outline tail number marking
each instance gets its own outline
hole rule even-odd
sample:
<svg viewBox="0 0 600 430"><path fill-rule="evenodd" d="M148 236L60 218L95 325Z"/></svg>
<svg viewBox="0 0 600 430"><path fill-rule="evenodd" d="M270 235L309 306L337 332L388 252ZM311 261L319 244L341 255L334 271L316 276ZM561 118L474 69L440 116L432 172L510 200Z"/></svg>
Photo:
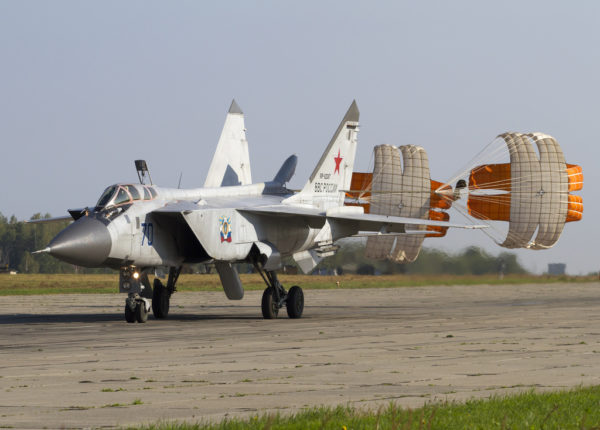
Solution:
<svg viewBox="0 0 600 430"><path fill-rule="evenodd" d="M144 243L144 240L147 239L146 241L148 246L152 246L153 242L153 223L143 223L141 224L142 228L142 240L141 244L143 247Z"/></svg>
<svg viewBox="0 0 600 430"><path fill-rule="evenodd" d="M333 193L337 192L337 183L329 183L315 182L314 185L314 192L317 193Z"/></svg>

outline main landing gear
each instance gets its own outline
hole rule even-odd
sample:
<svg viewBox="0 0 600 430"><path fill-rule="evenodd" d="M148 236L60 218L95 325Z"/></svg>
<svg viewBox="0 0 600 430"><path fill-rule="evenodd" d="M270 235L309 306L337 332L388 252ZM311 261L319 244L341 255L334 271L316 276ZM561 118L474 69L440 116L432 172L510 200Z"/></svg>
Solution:
<svg viewBox="0 0 600 430"><path fill-rule="evenodd" d="M124 292L128 294L125 304L125 320L129 323L146 323L151 308L155 318L162 319L167 317L169 310L171 296L176 290L175 286L181 271L181 267L171 267L169 270L169 275L166 287L157 277L154 281L154 289L150 284L147 273L140 273L133 267L121 268L120 275L120 292Z"/></svg>
<svg viewBox="0 0 600 430"><path fill-rule="evenodd" d="M176 290L175 286L181 271L181 267L170 267L168 279L166 287L163 285L159 278L155 278L152 300L152 308L155 318L160 319L167 318L169 312L170 302L170 297Z"/></svg>
<svg viewBox="0 0 600 430"><path fill-rule="evenodd" d="M294 286L287 292L281 284L278 279L275 271L265 271L259 264L255 264L256 269L260 274L267 286L263 293L261 306L262 314L265 319L272 319L277 318L280 309L285 306L289 317L292 318L301 318L304 306L304 297L302 289L298 286Z"/></svg>

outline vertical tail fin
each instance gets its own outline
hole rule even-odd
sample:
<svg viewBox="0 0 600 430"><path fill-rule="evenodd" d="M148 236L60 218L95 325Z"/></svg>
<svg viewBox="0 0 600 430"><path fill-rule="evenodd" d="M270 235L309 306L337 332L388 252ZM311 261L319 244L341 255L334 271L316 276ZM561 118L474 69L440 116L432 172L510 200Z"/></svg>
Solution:
<svg viewBox="0 0 600 430"><path fill-rule="evenodd" d="M296 155L292 155L287 158L277 173L275 177L272 182L283 186L291 179L295 172L298 157Z"/></svg>
<svg viewBox="0 0 600 430"><path fill-rule="evenodd" d="M243 112L237 103L233 100L229 109L222 132L205 181L204 187L213 187L243 185L252 184L249 157L248 144L246 138Z"/></svg>
<svg viewBox="0 0 600 430"><path fill-rule="evenodd" d="M344 204L345 193L350 187L356 153L359 112L356 101L353 101L333 136L312 174L301 192L292 198L296 201L311 204L323 209L340 206Z"/></svg>

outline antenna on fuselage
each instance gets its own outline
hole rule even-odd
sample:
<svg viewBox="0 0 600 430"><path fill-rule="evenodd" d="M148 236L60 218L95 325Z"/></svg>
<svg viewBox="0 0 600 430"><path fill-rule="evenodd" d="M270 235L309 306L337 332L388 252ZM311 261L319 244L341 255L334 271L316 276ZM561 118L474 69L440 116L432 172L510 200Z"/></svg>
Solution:
<svg viewBox="0 0 600 430"><path fill-rule="evenodd" d="M140 183L143 185L145 184L146 175L147 175L150 182L150 185L153 185L151 177L145 160L135 160L135 163L136 169Z"/></svg>

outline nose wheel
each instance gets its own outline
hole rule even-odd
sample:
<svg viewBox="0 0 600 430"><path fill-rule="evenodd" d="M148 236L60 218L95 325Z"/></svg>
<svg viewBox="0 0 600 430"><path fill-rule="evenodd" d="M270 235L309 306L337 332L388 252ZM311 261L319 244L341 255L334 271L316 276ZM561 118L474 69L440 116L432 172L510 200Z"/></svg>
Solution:
<svg viewBox="0 0 600 430"><path fill-rule="evenodd" d="M136 294L132 294L126 299L125 308L125 320L129 323L133 323L137 321L139 323L144 323L147 321L148 317L149 306L148 299L143 298Z"/></svg>
<svg viewBox="0 0 600 430"><path fill-rule="evenodd" d="M146 323L151 309L156 319L163 319L168 316L170 304L170 297L176 290L175 285L181 271L181 267L170 267L168 280L166 286L157 278L154 279L154 283L152 287L148 278L148 274L147 270L138 270L133 266L121 268L119 288L121 292L126 292L128 296L125 302L124 314L126 322L131 323Z"/></svg>

